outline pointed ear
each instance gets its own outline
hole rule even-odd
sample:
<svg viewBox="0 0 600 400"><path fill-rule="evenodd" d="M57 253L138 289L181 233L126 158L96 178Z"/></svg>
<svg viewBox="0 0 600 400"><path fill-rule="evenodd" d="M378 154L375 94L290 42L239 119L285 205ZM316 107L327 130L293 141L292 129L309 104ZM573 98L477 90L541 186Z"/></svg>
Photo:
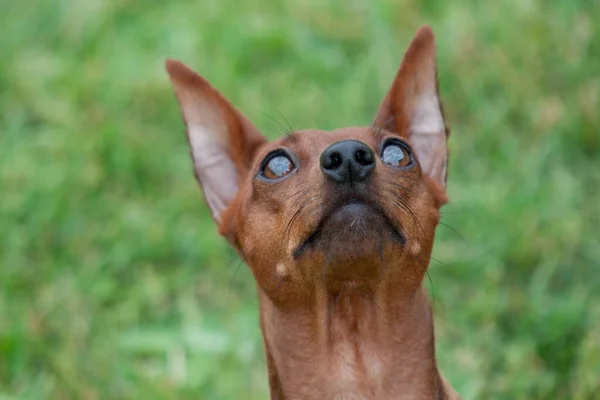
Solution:
<svg viewBox="0 0 600 400"><path fill-rule="evenodd" d="M415 35L405 55L400 68L388 93L381 104L375 122L376 126L382 127L407 139L412 146L424 174L437 185L440 192L445 193L446 181L447 155L447 137L449 132L445 125L441 101L439 97L437 76L436 57L436 49L433 31L429 26L423 26Z"/></svg>
<svg viewBox="0 0 600 400"><path fill-rule="evenodd" d="M242 179L247 172L255 152L266 140L242 114L238 111L214 88L203 78L180 62L168 59L165 65L179 103L185 124L196 177L202 188L205 199L211 210L214 219L219 223L221 216L237 193Z"/></svg>

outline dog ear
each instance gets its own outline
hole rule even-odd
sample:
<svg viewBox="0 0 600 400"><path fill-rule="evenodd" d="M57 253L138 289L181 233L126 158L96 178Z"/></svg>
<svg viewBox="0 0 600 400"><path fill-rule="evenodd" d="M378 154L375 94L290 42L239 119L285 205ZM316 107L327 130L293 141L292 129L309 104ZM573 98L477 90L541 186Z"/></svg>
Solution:
<svg viewBox="0 0 600 400"><path fill-rule="evenodd" d="M447 159L447 139L449 132L445 125L441 101L439 97L436 61L436 49L433 31L429 26L423 26L415 35L405 55L391 87L381 104L375 122L376 126L382 127L392 132L396 132L409 141L415 153L424 175L437 186L436 191L445 196Z"/></svg>
<svg viewBox="0 0 600 400"><path fill-rule="evenodd" d="M250 121L231 105L229 101L223 96L204 79L182 63L168 59L165 65L181 109L185 125L196 177L203 191L205 199L211 210L213 218L219 223L222 215L238 192L240 181L247 173L256 149L267 141L250 122Z"/></svg>

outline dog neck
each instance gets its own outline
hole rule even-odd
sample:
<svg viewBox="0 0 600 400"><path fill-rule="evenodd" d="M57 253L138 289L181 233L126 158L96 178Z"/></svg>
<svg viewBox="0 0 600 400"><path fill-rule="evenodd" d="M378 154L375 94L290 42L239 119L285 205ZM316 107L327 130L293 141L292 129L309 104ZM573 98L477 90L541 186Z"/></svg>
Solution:
<svg viewBox="0 0 600 400"><path fill-rule="evenodd" d="M431 308L423 288L401 293L391 285L382 284L377 291L342 290L335 295L315 292L313 299L300 307L278 307L260 290L261 322L268 367L272 399L446 399L445 388L435 363L434 335Z"/></svg>

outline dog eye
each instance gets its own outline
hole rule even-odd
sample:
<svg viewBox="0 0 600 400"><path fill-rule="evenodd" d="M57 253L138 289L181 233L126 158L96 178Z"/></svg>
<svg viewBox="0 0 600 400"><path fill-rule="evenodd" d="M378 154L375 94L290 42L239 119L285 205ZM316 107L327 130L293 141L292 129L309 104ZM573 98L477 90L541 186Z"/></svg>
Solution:
<svg viewBox="0 0 600 400"><path fill-rule="evenodd" d="M381 157L384 162L390 165L397 167L406 167L412 163L411 155L405 145L399 143L401 142L392 141L385 145Z"/></svg>
<svg viewBox="0 0 600 400"><path fill-rule="evenodd" d="M294 170L295 167L293 162L286 154L281 154L271 156L265 164L262 171L263 176L269 179L276 179L281 178L287 175Z"/></svg>

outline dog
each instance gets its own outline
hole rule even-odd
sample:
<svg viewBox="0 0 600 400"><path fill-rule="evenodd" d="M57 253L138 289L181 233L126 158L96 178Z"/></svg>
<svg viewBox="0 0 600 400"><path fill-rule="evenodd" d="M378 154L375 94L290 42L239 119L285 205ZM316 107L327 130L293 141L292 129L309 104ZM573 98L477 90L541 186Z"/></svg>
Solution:
<svg viewBox="0 0 600 400"><path fill-rule="evenodd" d="M179 61L167 59L166 68L183 116L196 177L219 230L250 268L256 281L260 307L260 321L272 400L344 399L460 399L439 371L436 362L432 310L423 286L442 206L449 201L446 192L449 130L446 125L438 88L435 39L432 29L426 25L418 30L403 58L402 63L370 126L338 128L332 131L312 130L295 131L270 143L241 112L203 78Z"/></svg>

